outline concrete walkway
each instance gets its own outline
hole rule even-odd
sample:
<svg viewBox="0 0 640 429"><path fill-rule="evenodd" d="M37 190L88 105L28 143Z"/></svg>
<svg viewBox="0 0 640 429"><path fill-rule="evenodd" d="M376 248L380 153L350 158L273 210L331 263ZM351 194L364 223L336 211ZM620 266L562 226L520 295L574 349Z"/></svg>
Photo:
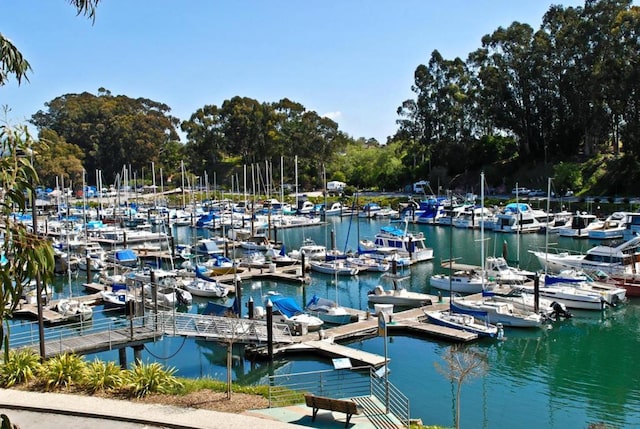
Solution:
<svg viewBox="0 0 640 429"><path fill-rule="evenodd" d="M234 429L248 427L271 429L291 429L304 427L275 420L264 413L261 417L254 415L226 413L199 409L136 403L124 400L117 400L69 394L32 392L9 389L0 389L0 413L7 414L13 423L24 429L35 427L42 429L64 428L111 429L173 428L180 429Z"/></svg>

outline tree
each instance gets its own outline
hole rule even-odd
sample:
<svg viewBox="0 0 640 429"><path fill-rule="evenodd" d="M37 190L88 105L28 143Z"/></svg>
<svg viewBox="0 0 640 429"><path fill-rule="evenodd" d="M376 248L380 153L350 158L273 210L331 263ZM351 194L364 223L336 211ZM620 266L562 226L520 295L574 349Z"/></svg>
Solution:
<svg viewBox="0 0 640 429"><path fill-rule="evenodd" d="M95 181L93 175L98 168L107 179L114 179L124 166L131 167L131 171L139 171L154 161L156 168L163 168L168 171L172 169L177 170L177 165L162 166L160 159L167 145L180 139L176 130L179 120L169 115L170 109L166 104L143 98L133 99L123 95L114 96L106 89L100 87L98 96L87 92L79 94L66 94L46 103L47 110L38 112L32 116L31 122L42 131L46 129L54 131L65 141L81 148L84 153L84 165L89 177L89 181Z"/></svg>
<svg viewBox="0 0 640 429"><path fill-rule="evenodd" d="M439 362L434 362L435 369L452 382L456 384L456 398L455 425L456 429L460 428L460 401L462 385L470 378L484 376L488 370L487 356L482 353L457 345L449 347L443 357L446 366L442 366Z"/></svg>
<svg viewBox="0 0 640 429"><path fill-rule="evenodd" d="M82 180L83 168L82 162L84 155L80 147L65 141L52 130L43 130L39 136L39 141L34 143L34 164L36 169L39 173L40 183L46 186L53 187L56 183L56 178L61 178L66 183L73 183L80 184Z"/></svg>

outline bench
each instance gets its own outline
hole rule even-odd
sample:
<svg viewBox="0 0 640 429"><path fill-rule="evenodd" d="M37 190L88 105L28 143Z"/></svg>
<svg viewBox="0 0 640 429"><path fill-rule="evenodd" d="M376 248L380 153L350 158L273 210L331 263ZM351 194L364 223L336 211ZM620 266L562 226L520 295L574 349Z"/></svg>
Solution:
<svg viewBox="0 0 640 429"><path fill-rule="evenodd" d="M312 421L315 421L317 413L320 409L345 413L347 416L345 427L348 426L352 415L356 414L357 415L362 413L362 407L358 405L352 400L344 400L306 394L305 395L305 401L307 406L312 407L313 412Z"/></svg>

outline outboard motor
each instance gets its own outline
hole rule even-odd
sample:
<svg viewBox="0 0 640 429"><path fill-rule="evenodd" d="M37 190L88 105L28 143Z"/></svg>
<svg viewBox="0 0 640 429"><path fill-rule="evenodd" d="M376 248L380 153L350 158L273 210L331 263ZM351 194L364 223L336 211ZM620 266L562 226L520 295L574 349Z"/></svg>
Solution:
<svg viewBox="0 0 640 429"><path fill-rule="evenodd" d="M555 318L555 320L557 320L561 317L567 318L571 318L572 314L561 304L555 301L554 300L551 304L551 308L554 310L549 314L550 318Z"/></svg>

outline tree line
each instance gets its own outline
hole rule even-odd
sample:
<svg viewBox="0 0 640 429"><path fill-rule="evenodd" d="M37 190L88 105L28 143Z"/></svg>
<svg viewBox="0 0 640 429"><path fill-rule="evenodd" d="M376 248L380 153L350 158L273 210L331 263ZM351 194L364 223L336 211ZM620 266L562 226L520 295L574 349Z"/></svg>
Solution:
<svg viewBox="0 0 640 429"><path fill-rule="evenodd" d="M46 109L33 114L31 121L38 129L41 142L36 160L42 178L48 185L57 176L79 183L83 167L91 181L99 169L107 180L112 182L124 166L148 182L151 162L170 180L179 174L182 164L195 175L217 176L217 183L228 187L244 166L266 163L289 184L297 170L302 187L320 188L325 176L362 188L395 189L418 179L427 179L451 187L485 169L488 183L498 184L519 168L533 164L554 167L551 172L566 188L586 185L595 172L576 167L589 160L615 159L615 173L636 175L640 127L640 9L629 0L586 0L582 7L550 6L537 30L525 23L515 22L482 37L480 46L465 58L446 59L435 49L427 62L416 67L412 89L415 96L402 102L396 111L398 130L382 144L374 139L354 138L341 131L337 123L287 98L274 102L261 102L252 98L236 96L217 105L204 105L183 122L170 115L170 107L157 101L112 94L102 87L97 93L65 94L45 104ZM616 190L629 184L614 182ZM180 130L187 142L179 142Z"/></svg>

